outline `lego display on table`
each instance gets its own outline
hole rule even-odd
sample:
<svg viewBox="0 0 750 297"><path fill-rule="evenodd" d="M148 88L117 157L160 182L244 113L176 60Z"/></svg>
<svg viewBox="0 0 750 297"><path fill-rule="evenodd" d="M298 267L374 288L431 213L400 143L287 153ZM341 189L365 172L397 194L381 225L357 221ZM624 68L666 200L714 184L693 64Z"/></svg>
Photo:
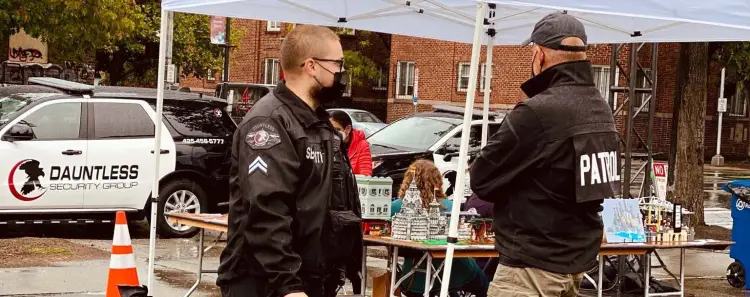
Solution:
<svg viewBox="0 0 750 297"><path fill-rule="evenodd" d="M682 205L673 203L656 197L645 197L639 199L639 206L644 215L644 225L646 229L647 242L662 242L689 241L694 239L694 230L690 225L690 217L693 212L683 209Z"/></svg>
<svg viewBox="0 0 750 297"><path fill-rule="evenodd" d="M393 216L390 227L390 237L394 239L421 242L425 244L446 244L449 224L449 214L442 213L442 205L436 198L440 189L436 188L431 202L425 208L420 192L415 181L412 181L403 195L401 210ZM475 219L479 216L475 209L459 213L458 240L466 244L487 244L492 243L493 237L491 229L491 220Z"/></svg>
<svg viewBox="0 0 750 297"><path fill-rule="evenodd" d="M472 220L479 217L479 215L474 208L459 213L458 233L457 236L459 241L470 241L472 237L473 228L472 224ZM450 217L450 214L447 215ZM447 219L450 220L450 218Z"/></svg>
<svg viewBox="0 0 750 297"><path fill-rule="evenodd" d="M691 212L683 209L682 205L673 203L656 197L646 197L635 199L604 199L602 217L605 229L605 240L609 243L628 243L677 242L690 241L694 239L694 229L689 226Z"/></svg>
<svg viewBox="0 0 750 297"><path fill-rule="evenodd" d="M424 241L429 239L430 235L429 223L430 223L429 215L422 205L419 188L418 190L416 184L413 180L406 191L405 191L400 212L394 215L392 221L392 232L391 237L395 239L417 241Z"/></svg>
<svg viewBox="0 0 750 297"><path fill-rule="evenodd" d="M471 233L471 237L470 242L477 244L490 244L494 243L494 234L492 231L492 219L484 218L474 218L469 221L472 228Z"/></svg>
<svg viewBox="0 0 750 297"><path fill-rule="evenodd" d="M388 177L373 177L357 175L356 178L359 191L359 196L361 204L362 218L365 220L372 219L389 220L391 217L392 187L393 180Z"/></svg>
<svg viewBox="0 0 750 297"><path fill-rule="evenodd" d="M363 235L382 236L387 235L390 231L391 203L392 179L387 177L374 177L358 175L356 176L361 206Z"/></svg>
<svg viewBox="0 0 750 297"><path fill-rule="evenodd" d="M603 203L603 210L601 214L604 226L604 231L607 243L626 243L637 242L641 243L646 242L646 236L643 225L643 218L638 205L638 200L634 199L605 199Z"/></svg>
<svg viewBox="0 0 750 297"><path fill-rule="evenodd" d="M385 236L389 234L390 226L390 221L380 220L368 220L364 219L362 224L363 230L363 235L380 236Z"/></svg>

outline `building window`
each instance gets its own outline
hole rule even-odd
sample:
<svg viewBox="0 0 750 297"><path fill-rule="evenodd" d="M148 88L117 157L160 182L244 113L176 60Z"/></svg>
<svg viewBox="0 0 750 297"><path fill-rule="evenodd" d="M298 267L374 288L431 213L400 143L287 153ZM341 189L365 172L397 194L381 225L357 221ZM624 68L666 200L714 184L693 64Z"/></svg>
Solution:
<svg viewBox="0 0 750 297"><path fill-rule="evenodd" d="M596 85L605 101L609 102L610 90L612 83L610 80L610 67L601 65L593 65L593 77L595 85ZM618 97L615 93L612 109L616 109L618 103L617 101ZM615 82L619 82L619 69L616 69L615 74Z"/></svg>
<svg viewBox="0 0 750 297"><path fill-rule="evenodd" d="M459 63L458 72L458 77L457 88L459 92L466 92L468 88L470 75L470 63ZM480 68L480 73L478 77L479 80L478 85L481 93L484 89L485 74L486 64L482 63Z"/></svg>
<svg viewBox="0 0 750 297"><path fill-rule="evenodd" d="M372 83L373 89L374 90L387 90L388 71L381 68L378 73L377 78L373 79Z"/></svg>
<svg viewBox="0 0 750 297"><path fill-rule="evenodd" d="M411 99L414 93L414 85L415 63L406 61L398 61L397 64L396 94L396 98L403 99Z"/></svg>
<svg viewBox="0 0 750 297"><path fill-rule="evenodd" d="M725 87L725 91L728 90L734 90L729 94L724 93L727 98L727 116L743 117L747 116L747 93L735 85L731 85L727 84Z"/></svg>
<svg viewBox="0 0 750 297"><path fill-rule="evenodd" d="M280 67L279 60L275 58L266 58L264 65L264 83L267 84L276 85L280 77Z"/></svg>
<svg viewBox="0 0 750 297"><path fill-rule="evenodd" d="M281 31L281 22L267 21L267 31L270 32L277 32Z"/></svg>
<svg viewBox="0 0 750 297"><path fill-rule="evenodd" d="M206 77L207 81L215 81L216 79L215 75L215 71L212 69L208 69L207 72Z"/></svg>

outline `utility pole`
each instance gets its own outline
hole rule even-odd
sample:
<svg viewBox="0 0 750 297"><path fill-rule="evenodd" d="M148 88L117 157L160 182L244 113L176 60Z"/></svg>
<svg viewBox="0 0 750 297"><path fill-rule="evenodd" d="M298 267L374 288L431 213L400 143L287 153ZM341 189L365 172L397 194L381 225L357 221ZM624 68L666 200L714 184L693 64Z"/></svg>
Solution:
<svg viewBox="0 0 750 297"><path fill-rule="evenodd" d="M223 82L229 82L229 70L230 60L231 38L231 18L227 17L226 19L225 36L226 43L224 51L224 56L223 77Z"/></svg>
<svg viewBox="0 0 750 297"><path fill-rule="evenodd" d="M722 131L722 127L723 113L726 112L727 106L727 100L724 96L725 74L726 68L722 68L721 75L720 96L718 99L717 109L718 113L717 141L716 150L716 155L712 157L711 164L713 166L724 166L724 159L720 153L721 149Z"/></svg>

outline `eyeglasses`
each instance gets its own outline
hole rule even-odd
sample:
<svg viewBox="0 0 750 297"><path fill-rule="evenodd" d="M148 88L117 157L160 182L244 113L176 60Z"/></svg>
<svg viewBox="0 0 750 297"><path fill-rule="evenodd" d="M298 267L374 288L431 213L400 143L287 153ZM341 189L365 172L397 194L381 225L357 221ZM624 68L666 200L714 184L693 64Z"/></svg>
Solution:
<svg viewBox="0 0 750 297"><path fill-rule="evenodd" d="M317 58L313 57L312 60L319 64L318 62L328 62L335 63L341 71L342 70L344 69L344 60L342 59L329 59ZM301 67L304 67L304 64L306 63L302 63Z"/></svg>

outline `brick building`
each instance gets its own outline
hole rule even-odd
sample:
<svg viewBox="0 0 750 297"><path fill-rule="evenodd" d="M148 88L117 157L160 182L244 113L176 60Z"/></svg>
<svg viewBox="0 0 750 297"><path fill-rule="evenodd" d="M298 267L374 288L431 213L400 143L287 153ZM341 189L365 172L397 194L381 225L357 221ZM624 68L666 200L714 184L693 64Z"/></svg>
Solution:
<svg viewBox="0 0 750 297"><path fill-rule="evenodd" d="M284 23L254 20L232 19L232 30L239 30L244 37L240 40L231 42L237 46L231 53L229 78L233 82L276 84L280 77L280 69L279 60L281 43L285 35L294 25ZM367 109L383 119L386 117L387 97L387 73L389 58L390 35L370 33L363 34L354 30L339 30L339 34L344 50L354 50L371 59L383 69L382 79L374 81L350 81L350 89L345 95L346 99L338 104L342 107L353 107ZM189 87L194 91L213 93L217 83L221 81L222 71L217 69L208 73L204 79L197 79L193 77L183 77L180 81L180 85Z"/></svg>
<svg viewBox="0 0 750 297"><path fill-rule="evenodd" d="M471 45L451 42L395 35L384 38L375 34L345 34L341 35L344 49L356 49L363 39L367 39L369 45L362 54L371 58L383 67L383 75L381 79L356 86L349 92L349 98L340 105L369 110L389 123L415 111L411 99L414 91L415 69L419 71L418 95L419 99L418 111L430 110L434 104L464 105L468 82ZM273 22L246 20L234 20L233 27L242 27L246 35L231 56L230 79L234 81L261 83L275 83L277 78L279 49L282 37L289 26ZM507 110L526 98L519 86L530 77L530 49L513 46L498 46L494 48L491 102L491 108L497 110ZM675 43L664 43L659 45L658 65L657 100L653 131L654 152L668 153L669 149L679 45ZM728 158L748 158L748 127L750 123L747 107L747 96L735 96L736 86L727 83L724 96L729 98L722 131L722 155ZM705 145L707 158L715 154L717 121L716 112L720 80L720 65L712 62L709 80ZM592 45L587 53L594 66L595 80L604 97L608 97L611 50L609 45ZM217 76L214 81L207 80L183 79L180 84L213 90ZM637 116L634 126L641 135L645 135L648 117L645 109ZM641 64L649 71L651 66L649 45L645 45L639 54ZM481 104L483 97L483 70L480 74L480 90L476 93L475 104ZM624 71L628 71L627 66L628 50L621 50L619 58ZM638 87L648 87L647 78L640 72L638 79ZM618 117L619 128L624 132L625 112L621 112ZM620 86L626 86L626 78L620 77L618 69L616 76ZM614 102L620 105L623 94L616 94ZM636 106L645 99L647 95L638 95ZM485 51L483 47L481 60L484 65ZM638 149L640 144L636 140L634 148Z"/></svg>

